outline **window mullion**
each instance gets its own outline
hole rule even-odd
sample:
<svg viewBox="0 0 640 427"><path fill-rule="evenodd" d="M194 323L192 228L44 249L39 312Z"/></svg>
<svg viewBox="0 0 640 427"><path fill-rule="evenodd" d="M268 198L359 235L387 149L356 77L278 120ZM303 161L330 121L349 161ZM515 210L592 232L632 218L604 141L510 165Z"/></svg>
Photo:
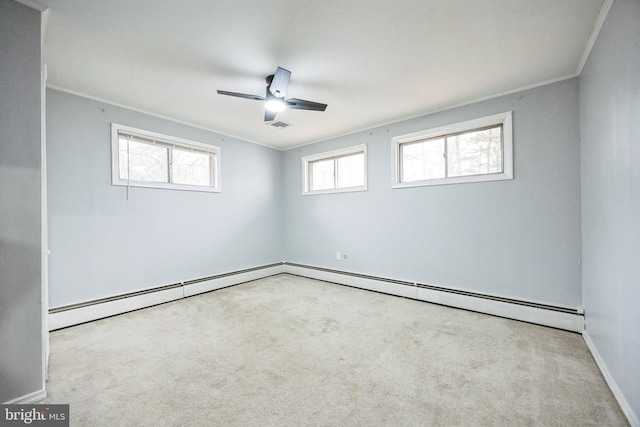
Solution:
<svg viewBox="0 0 640 427"><path fill-rule="evenodd" d="M126 148L127 152L127 178L126 187L127 185L126 200L130 200L130 168L131 170L130 163L130 146L131 136L127 134L127 144Z"/></svg>
<svg viewBox="0 0 640 427"><path fill-rule="evenodd" d="M338 157L336 157L333 159L334 163L334 189L337 189L338 187Z"/></svg>
<svg viewBox="0 0 640 427"><path fill-rule="evenodd" d="M167 151L168 171L168 181L171 185L172 184L174 183L173 178L173 148L171 147L167 147Z"/></svg>
<svg viewBox="0 0 640 427"><path fill-rule="evenodd" d="M444 177L448 179L449 173L448 172L449 167L448 156L448 135L444 135L444 150L443 154L444 160Z"/></svg>

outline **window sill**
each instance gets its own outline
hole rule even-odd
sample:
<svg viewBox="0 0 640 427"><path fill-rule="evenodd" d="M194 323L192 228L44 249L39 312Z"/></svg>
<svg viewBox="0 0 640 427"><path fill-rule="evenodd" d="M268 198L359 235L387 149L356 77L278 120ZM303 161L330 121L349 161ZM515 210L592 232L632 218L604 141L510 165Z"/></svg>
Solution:
<svg viewBox="0 0 640 427"><path fill-rule="evenodd" d="M367 191L367 186L362 186L364 187L354 187L339 189L317 190L319 191L303 192L302 195L304 196L308 196L326 194L342 193L357 192Z"/></svg>
<svg viewBox="0 0 640 427"><path fill-rule="evenodd" d="M215 193L219 193L222 191L218 188L199 186L184 185L174 184L169 184L146 182L133 182L133 181L129 183L120 181L121 182L112 182L112 185L117 186L128 187L147 188L151 188L169 190L189 191L200 192Z"/></svg>
<svg viewBox="0 0 640 427"><path fill-rule="evenodd" d="M408 182L404 183L396 183L391 187L394 189L441 185L458 184L465 183L484 182L493 181L510 180L514 179L512 175L505 173L497 173L493 174L473 175L467 176L455 177Z"/></svg>

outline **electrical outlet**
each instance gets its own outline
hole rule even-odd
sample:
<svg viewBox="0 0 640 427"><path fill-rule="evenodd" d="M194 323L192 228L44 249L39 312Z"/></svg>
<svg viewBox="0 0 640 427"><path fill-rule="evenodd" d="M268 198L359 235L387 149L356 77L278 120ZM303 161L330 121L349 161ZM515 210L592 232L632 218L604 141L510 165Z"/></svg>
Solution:
<svg viewBox="0 0 640 427"><path fill-rule="evenodd" d="M342 253L339 251L337 251L336 254L336 260L340 261L342 258Z"/></svg>

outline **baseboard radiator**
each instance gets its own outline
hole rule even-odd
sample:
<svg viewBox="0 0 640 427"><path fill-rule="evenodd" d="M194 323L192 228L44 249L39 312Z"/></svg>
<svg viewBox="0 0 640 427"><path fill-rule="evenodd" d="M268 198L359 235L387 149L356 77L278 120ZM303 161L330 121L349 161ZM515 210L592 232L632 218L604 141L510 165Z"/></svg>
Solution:
<svg viewBox="0 0 640 427"><path fill-rule="evenodd" d="M507 318L575 332L582 333L584 328L584 313L581 307L575 308L556 306L534 302L453 289L427 284L398 280L342 271L294 263L284 262L284 272L286 273L383 293L434 303Z"/></svg>
<svg viewBox="0 0 640 427"><path fill-rule="evenodd" d="M286 273L368 290L444 305L575 332L582 333L584 328L584 317L581 307L573 308L563 307L448 288L427 284L379 277L287 262L281 262L222 274L89 301L49 309L49 330L51 331L164 303L266 277L282 273Z"/></svg>
<svg viewBox="0 0 640 427"><path fill-rule="evenodd" d="M284 269L282 262L196 279L114 296L52 308L49 311L49 330L51 331L95 320L164 303L223 288L258 279L282 273Z"/></svg>

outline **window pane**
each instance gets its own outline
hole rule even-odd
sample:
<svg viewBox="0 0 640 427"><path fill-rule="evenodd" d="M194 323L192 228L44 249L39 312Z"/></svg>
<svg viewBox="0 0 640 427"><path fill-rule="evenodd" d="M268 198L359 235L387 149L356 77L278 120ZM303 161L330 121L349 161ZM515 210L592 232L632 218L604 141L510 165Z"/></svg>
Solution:
<svg viewBox="0 0 640 427"><path fill-rule="evenodd" d="M146 181L168 183L168 149L164 147L155 145L137 142L132 140L128 142L129 151L127 155L127 138L119 138L119 170L120 178L125 180L129 178L134 181Z"/></svg>
<svg viewBox="0 0 640 427"><path fill-rule="evenodd" d="M174 184L180 184L206 186L212 186L211 171L211 164L212 156L204 153L195 152L173 149L172 174Z"/></svg>
<svg viewBox="0 0 640 427"><path fill-rule="evenodd" d="M364 153L358 153L356 154L337 158L338 180L338 188L343 188L365 186L364 177Z"/></svg>
<svg viewBox="0 0 640 427"><path fill-rule="evenodd" d="M448 177L484 174L497 173L502 172L502 126L460 134L447 137Z"/></svg>
<svg viewBox="0 0 640 427"><path fill-rule="evenodd" d="M310 191L325 190L334 188L334 158L331 159L315 161L310 163L311 186Z"/></svg>
<svg viewBox="0 0 640 427"><path fill-rule="evenodd" d="M400 145L401 162L401 182L410 182L430 179L445 178L444 145L444 138L436 138L428 140L412 143L407 143Z"/></svg>

